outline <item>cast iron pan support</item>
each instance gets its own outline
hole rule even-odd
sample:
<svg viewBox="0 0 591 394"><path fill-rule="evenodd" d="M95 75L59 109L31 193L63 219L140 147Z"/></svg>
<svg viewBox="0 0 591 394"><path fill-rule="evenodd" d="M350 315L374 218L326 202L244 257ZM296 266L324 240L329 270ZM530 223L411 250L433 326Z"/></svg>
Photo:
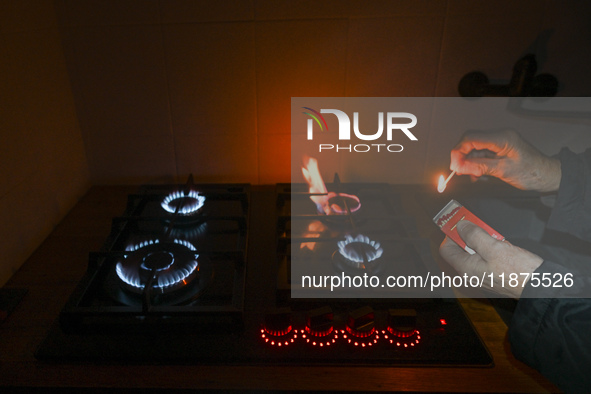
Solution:
<svg viewBox="0 0 591 394"><path fill-rule="evenodd" d="M158 274L157 267L153 267L150 272L149 277L146 277L147 281L142 294L142 309L144 313L149 313L152 308L153 286L154 282L157 280ZM190 174L183 190L183 197L177 205L170 221L163 239L169 239L175 224L175 221L178 217L182 207L186 201L185 200L191 191L194 184L192 174Z"/></svg>

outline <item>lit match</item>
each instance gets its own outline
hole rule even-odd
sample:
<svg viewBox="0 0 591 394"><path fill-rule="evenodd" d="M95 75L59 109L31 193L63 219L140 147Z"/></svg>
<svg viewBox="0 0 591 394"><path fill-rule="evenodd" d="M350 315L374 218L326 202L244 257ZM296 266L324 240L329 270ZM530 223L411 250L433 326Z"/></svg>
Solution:
<svg viewBox="0 0 591 394"><path fill-rule="evenodd" d="M443 192L446 188L447 184L454 175L455 175L456 171L455 169L447 178L448 179L444 179L443 175L440 175L438 183L437 189L439 193L443 193Z"/></svg>

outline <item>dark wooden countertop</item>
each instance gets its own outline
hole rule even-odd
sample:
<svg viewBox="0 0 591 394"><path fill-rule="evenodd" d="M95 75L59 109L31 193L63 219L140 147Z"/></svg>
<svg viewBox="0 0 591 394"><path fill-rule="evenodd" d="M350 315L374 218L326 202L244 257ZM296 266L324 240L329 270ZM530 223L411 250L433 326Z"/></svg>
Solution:
<svg viewBox="0 0 591 394"><path fill-rule="evenodd" d="M349 390L467 392L554 392L558 390L538 373L515 359L511 354L506 335L507 327L487 300L462 299L461 303L494 358L494 368L423 367L349 367L243 366L163 365L106 365L49 363L35 360L34 353L58 315L65 302L85 271L88 252L100 249L110 230L111 219L123 212L128 194L137 191L137 186L94 186L73 209L6 285L5 288L25 288L29 291L14 311L0 326L0 387L109 388L215 389L266 390Z"/></svg>

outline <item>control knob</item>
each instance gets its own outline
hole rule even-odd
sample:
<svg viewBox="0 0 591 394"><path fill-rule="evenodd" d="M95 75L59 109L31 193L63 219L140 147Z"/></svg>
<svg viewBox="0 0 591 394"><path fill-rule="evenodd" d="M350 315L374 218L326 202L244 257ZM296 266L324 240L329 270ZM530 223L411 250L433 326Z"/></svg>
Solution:
<svg viewBox="0 0 591 394"><path fill-rule="evenodd" d="M333 330L333 310L328 306L318 308L309 311L307 315L306 328L307 333L316 337L321 337L329 335Z"/></svg>
<svg viewBox="0 0 591 394"><path fill-rule="evenodd" d="M270 335L276 337L280 337L289 334L292 330L291 310L283 309L270 313L265 316L264 327L264 332Z"/></svg>
<svg viewBox="0 0 591 394"><path fill-rule="evenodd" d="M375 330L375 317L373 309L368 306L364 306L366 307L359 308L350 312L348 318L346 329L349 334L355 337L360 338L366 338L374 334Z"/></svg>
<svg viewBox="0 0 591 394"><path fill-rule="evenodd" d="M415 309L389 309L388 314L388 331L395 336L401 338L407 338L416 334L416 328L417 314Z"/></svg>

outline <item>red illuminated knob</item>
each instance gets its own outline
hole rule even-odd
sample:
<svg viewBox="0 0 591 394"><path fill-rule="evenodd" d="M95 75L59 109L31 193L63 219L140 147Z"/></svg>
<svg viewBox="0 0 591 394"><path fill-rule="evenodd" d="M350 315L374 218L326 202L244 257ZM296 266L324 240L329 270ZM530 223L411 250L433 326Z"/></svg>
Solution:
<svg viewBox="0 0 591 394"><path fill-rule="evenodd" d="M415 309L390 309L388 312L388 331L397 337L402 338L407 338L412 336L416 334L416 327L417 315Z"/></svg>
<svg viewBox="0 0 591 394"><path fill-rule="evenodd" d="M309 334L316 337L323 337L328 335L333 332L333 310L328 306L319 308L309 311L307 316L306 331Z"/></svg>
<svg viewBox="0 0 591 394"><path fill-rule="evenodd" d="M287 310L283 310L271 313L270 313L265 316L264 331L268 334L277 337L283 336L289 334L292 330L291 316L291 312Z"/></svg>
<svg viewBox="0 0 591 394"><path fill-rule="evenodd" d="M366 306L350 312L349 314L346 328L347 332L353 336L360 338L365 338L371 336L375 331L374 311L370 306Z"/></svg>

